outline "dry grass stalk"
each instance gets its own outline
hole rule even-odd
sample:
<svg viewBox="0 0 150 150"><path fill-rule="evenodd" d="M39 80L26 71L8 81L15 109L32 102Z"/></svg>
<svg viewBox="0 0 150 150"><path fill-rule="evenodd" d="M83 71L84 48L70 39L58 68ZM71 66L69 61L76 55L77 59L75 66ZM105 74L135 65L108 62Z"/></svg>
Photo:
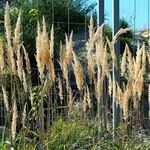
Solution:
<svg viewBox="0 0 150 150"><path fill-rule="evenodd" d="M59 93L59 97L62 102L63 99L63 93L62 82L60 76L58 76L58 85Z"/></svg>
<svg viewBox="0 0 150 150"><path fill-rule="evenodd" d="M127 62L126 60L127 56L126 57L127 53L127 48L125 46L125 50L122 57L121 69L121 73L122 77L126 72Z"/></svg>
<svg viewBox="0 0 150 150"><path fill-rule="evenodd" d="M30 73L30 68L31 70L30 62L27 51L26 50L24 46L25 45L22 45L24 53L24 58L26 62L26 69L28 73L29 75Z"/></svg>
<svg viewBox="0 0 150 150"><path fill-rule="evenodd" d="M2 44L2 39L0 37L0 74L2 72L5 65L4 53L3 42Z"/></svg>
<svg viewBox="0 0 150 150"><path fill-rule="evenodd" d="M16 136L16 132L17 122L17 107L16 100L14 97L13 107L13 111L12 120L11 131L12 135L12 139L15 140Z"/></svg>
<svg viewBox="0 0 150 150"><path fill-rule="evenodd" d="M3 85L2 86L3 97L5 108L6 106L6 111L8 112L9 111L9 107L8 98L7 92Z"/></svg>
<svg viewBox="0 0 150 150"><path fill-rule="evenodd" d="M82 90L82 88L84 81L84 76L83 69L75 53L73 51L73 61L74 59L73 68L76 80L77 88L80 90Z"/></svg>

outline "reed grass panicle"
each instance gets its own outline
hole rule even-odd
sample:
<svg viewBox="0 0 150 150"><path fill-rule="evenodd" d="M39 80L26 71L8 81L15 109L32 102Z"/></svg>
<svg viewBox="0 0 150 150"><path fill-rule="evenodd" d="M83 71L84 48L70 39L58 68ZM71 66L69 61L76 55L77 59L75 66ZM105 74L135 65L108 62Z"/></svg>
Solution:
<svg viewBox="0 0 150 150"><path fill-rule="evenodd" d="M3 69L5 65L4 52L3 43L1 37L0 40L0 73L4 72L3 71Z"/></svg>
<svg viewBox="0 0 150 150"><path fill-rule="evenodd" d="M50 58L53 58L54 56L54 25L52 25L51 30L50 37L50 41L49 44L50 42L49 48L50 46Z"/></svg>
<svg viewBox="0 0 150 150"><path fill-rule="evenodd" d="M76 80L77 87L79 90L80 92L82 89L82 87L84 83L84 75L82 66L79 61L75 53L73 51L73 61L74 59L73 68Z"/></svg>
<svg viewBox="0 0 150 150"><path fill-rule="evenodd" d="M127 48L125 46L125 50L122 57L121 68L121 74L123 77L126 72L127 62L126 57L127 59Z"/></svg>
<svg viewBox="0 0 150 150"><path fill-rule="evenodd" d="M22 81L23 73L23 64L22 55L20 51L21 44L20 46L19 44L19 47L17 49L17 62L16 60L17 64L17 71L20 81Z"/></svg>
<svg viewBox="0 0 150 150"><path fill-rule="evenodd" d="M11 27L10 14L10 8L8 2L9 1L7 1L5 9L4 18L4 24L6 32L6 38L9 45L11 42Z"/></svg>
<svg viewBox="0 0 150 150"><path fill-rule="evenodd" d="M16 25L14 33L13 42L13 47L15 52L20 48L20 44L21 30L21 12L19 12Z"/></svg>
<svg viewBox="0 0 150 150"><path fill-rule="evenodd" d="M17 113L17 108L16 99L14 98L13 106L13 110L12 121L11 127L12 139L15 140L16 136L17 120L18 115L17 117L18 114Z"/></svg>
<svg viewBox="0 0 150 150"><path fill-rule="evenodd" d="M23 69L23 80L22 78L23 82L23 85L25 92L28 92L28 86L27 82L26 75L25 71Z"/></svg>
<svg viewBox="0 0 150 150"><path fill-rule="evenodd" d="M7 112L9 111L9 106L8 97L7 93L6 88L5 89L3 85L2 85L3 99L5 107Z"/></svg>
<svg viewBox="0 0 150 150"><path fill-rule="evenodd" d="M58 85L59 93L59 97L62 102L63 99L63 94L62 81L60 77L60 74L58 77Z"/></svg>
<svg viewBox="0 0 150 150"><path fill-rule="evenodd" d="M27 52L24 46L25 45L22 45L24 53L24 58L26 62L26 69L29 76L31 68L30 61L30 60Z"/></svg>
<svg viewBox="0 0 150 150"><path fill-rule="evenodd" d="M86 89L87 93L87 103L89 108L93 107L92 106L91 98L90 95L90 91L88 87L88 85Z"/></svg>
<svg viewBox="0 0 150 150"><path fill-rule="evenodd" d="M25 126L25 122L27 115L27 109L26 111L27 107L27 103L25 103L22 116L22 122L23 126Z"/></svg>

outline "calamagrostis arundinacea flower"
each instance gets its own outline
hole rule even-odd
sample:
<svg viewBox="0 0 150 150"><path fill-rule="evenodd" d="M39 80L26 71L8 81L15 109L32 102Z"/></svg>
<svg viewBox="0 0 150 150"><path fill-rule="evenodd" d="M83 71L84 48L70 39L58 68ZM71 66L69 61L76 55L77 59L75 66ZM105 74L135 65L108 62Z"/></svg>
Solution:
<svg viewBox="0 0 150 150"><path fill-rule="evenodd" d="M59 97L62 102L63 99L63 93L62 82L60 76L58 76L58 85L59 93Z"/></svg>
<svg viewBox="0 0 150 150"><path fill-rule="evenodd" d="M27 51L26 50L24 46L25 45L22 45L24 53L24 58L26 62L26 69L28 74L30 74L30 68L31 70L30 62Z"/></svg>
<svg viewBox="0 0 150 150"><path fill-rule="evenodd" d="M7 1L5 9L4 22L6 33L6 38L8 43L10 44L11 40L10 42L11 36L11 29L10 16L10 8L8 2L9 1Z"/></svg>
<svg viewBox="0 0 150 150"><path fill-rule="evenodd" d="M91 82L92 82L94 71L94 60L93 55L94 43L93 39L95 30L94 27L93 17L91 16L90 20L89 33L89 39L87 43L86 44L87 55L88 65L88 75Z"/></svg>
<svg viewBox="0 0 150 150"><path fill-rule="evenodd" d="M132 77L133 78L135 72L134 61L133 59L135 58L133 58L128 45L126 43L126 47L128 58L127 56L128 64L128 71L130 78Z"/></svg>
<svg viewBox="0 0 150 150"><path fill-rule="evenodd" d="M26 93L28 88L27 81L25 71L23 69L23 86Z"/></svg>
<svg viewBox="0 0 150 150"><path fill-rule="evenodd" d="M40 75L40 79L43 80L44 76L44 70L47 64L49 64L49 42L48 35L46 31L46 24L44 16L43 19L43 31L41 32L40 26L39 22L38 22L36 42L36 50L37 48L36 57L37 65Z"/></svg>
<svg viewBox="0 0 150 150"><path fill-rule="evenodd" d="M95 31L93 18L92 15L90 19L89 33L89 40L87 44L90 44L86 47L90 48L87 50L92 50L94 46L94 42L93 39Z"/></svg>
<svg viewBox="0 0 150 150"><path fill-rule="evenodd" d="M102 68L104 72L107 77L108 79L110 75L110 68L108 60L107 48L105 44L105 47L102 51Z"/></svg>
<svg viewBox="0 0 150 150"><path fill-rule="evenodd" d="M103 85L104 75L99 65L98 68L97 79L96 88L95 86L96 90L95 89L96 93L96 96L98 101L100 101L100 99L102 95L103 89Z"/></svg>
<svg viewBox="0 0 150 150"><path fill-rule="evenodd" d="M54 54L54 28L53 24L51 28L50 39L50 43L49 48L50 46L50 58L53 58Z"/></svg>
<svg viewBox="0 0 150 150"><path fill-rule="evenodd" d="M82 90L82 88L84 81L84 76L83 69L75 53L73 51L73 61L74 59L73 68L76 80L77 88L80 90Z"/></svg>
<svg viewBox="0 0 150 150"><path fill-rule="evenodd" d="M52 82L54 82L55 78L55 74L54 65L52 59L50 57L48 65L48 72L49 80Z"/></svg>
<svg viewBox="0 0 150 150"><path fill-rule="evenodd" d="M126 72L127 66L127 59L126 61L127 57L126 54L127 56L127 48L125 46L125 50L122 57L121 68L121 73L122 77Z"/></svg>
<svg viewBox="0 0 150 150"><path fill-rule="evenodd" d="M5 64L4 57L4 50L2 40L0 37L0 74L2 72Z"/></svg>
<svg viewBox="0 0 150 150"><path fill-rule="evenodd" d="M22 55L20 51L21 44L20 43L21 29L21 13L19 13L15 29L13 41L13 48L16 53L17 57L17 69L18 75L20 79L21 80L22 80L23 70L23 64L21 55Z"/></svg>
<svg viewBox="0 0 150 150"><path fill-rule="evenodd" d="M134 79L136 80L138 77L140 70L142 67L142 48L139 47L141 46L138 46L137 51L136 59L135 64L135 70Z"/></svg>
<svg viewBox="0 0 150 150"><path fill-rule="evenodd" d="M146 70L146 53L145 44L143 44L142 49L142 70L143 76L145 74Z"/></svg>
<svg viewBox="0 0 150 150"><path fill-rule="evenodd" d="M26 102L24 106L22 117L22 121L23 127L25 124L25 122L27 114L26 112L27 102Z"/></svg>
<svg viewBox="0 0 150 150"><path fill-rule="evenodd" d="M109 79L108 83L109 81L108 85L109 83L108 87L108 91L110 98L112 94L112 89L113 85L111 75L109 75Z"/></svg>
<svg viewBox="0 0 150 150"><path fill-rule="evenodd" d="M112 42L113 46L115 42L116 42L120 35L121 35L129 31L131 31L131 28L124 28L126 29L121 28L115 35L113 38Z"/></svg>
<svg viewBox="0 0 150 150"><path fill-rule="evenodd" d="M66 37L68 36L65 34L66 40L66 52L67 64L69 64L73 58L72 54L73 48L73 43L72 45L73 41L72 42L73 34L73 30L70 35L70 37Z"/></svg>
<svg viewBox="0 0 150 150"><path fill-rule="evenodd" d="M123 97L124 95L122 103L123 108L124 118L127 119L128 117L128 103L130 96L129 92L130 92L128 88L127 87L126 92L125 90Z"/></svg>
<svg viewBox="0 0 150 150"><path fill-rule="evenodd" d="M20 47L20 43L21 29L21 13L20 11L18 16L16 25L14 33L13 42L13 47L16 52Z"/></svg>
<svg viewBox="0 0 150 150"><path fill-rule="evenodd" d="M98 27L93 37L92 36L94 43L99 39L101 39L103 42L103 34L104 28L104 24L103 24L99 27Z"/></svg>
<svg viewBox="0 0 150 150"><path fill-rule="evenodd" d="M117 102L120 106L121 109L123 109L123 102L122 104L123 98L123 92L118 83L116 83L116 98Z"/></svg>
<svg viewBox="0 0 150 150"><path fill-rule="evenodd" d="M113 62L114 65L117 70L118 68L118 64L117 57L115 52L114 45L113 44L115 43L112 44L108 38L106 38L110 51Z"/></svg>
<svg viewBox="0 0 150 150"><path fill-rule="evenodd" d="M140 100L143 90L144 79L143 76L143 70L141 69L139 73L139 76L137 82L137 93Z"/></svg>
<svg viewBox="0 0 150 150"><path fill-rule="evenodd" d="M94 73L95 63L93 53L94 52L90 52L88 56L88 68L87 66L88 71L88 75L91 82L93 81L95 72Z"/></svg>
<svg viewBox="0 0 150 150"><path fill-rule="evenodd" d="M19 47L17 49L17 71L20 81L22 81L23 71L23 66L22 55L20 51L20 44Z"/></svg>
<svg viewBox="0 0 150 150"><path fill-rule="evenodd" d="M69 86L68 73L68 67L67 56L65 48L62 44L62 42L60 42L60 55L59 53L60 57L60 62L59 63L63 72L64 77L66 81L67 86L67 90L69 90Z"/></svg>
<svg viewBox="0 0 150 150"><path fill-rule="evenodd" d="M42 56L41 57L41 63L42 63L44 67L48 64L49 60L50 56L49 58L50 55L49 54L51 53L52 55L52 51L50 52L49 41L48 32L47 34L46 25L45 17L43 15L43 29L41 35L41 50L40 48Z"/></svg>
<svg viewBox="0 0 150 150"><path fill-rule="evenodd" d="M16 100L14 97L13 107L13 111L12 120L11 131L12 135L12 139L15 140L16 136L16 132L17 122L17 107Z"/></svg>
<svg viewBox="0 0 150 150"><path fill-rule="evenodd" d="M84 94L83 101L82 103L81 101L82 105L83 112L86 112L87 102L87 94L86 89L84 89Z"/></svg>
<svg viewBox="0 0 150 150"><path fill-rule="evenodd" d="M6 106L6 111L9 111L9 106L8 99L7 92L3 85L2 86L3 97L5 108Z"/></svg>
<svg viewBox="0 0 150 150"><path fill-rule="evenodd" d="M8 1L5 8L4 22L6 33L5 31L7 41L6 45L7 53L7 63L11 72L15 74L16 73L16 69L14 55L14 49L12 48L11 39L11 29L10 16L9 11L10 13L10 8L8 4Z"/></svg>
<svg viewBox="0 0 150 150"><path fill-rule="evenodd" d="M43 74L44 68L41 61L42 61L41 55L42 57L41 44L41 29L39 28L41 28L39 23L38 21L37 27L37 31L36 44L36 48L37 52L36 50L36 54L35 58L36 56L37 66L40 74L40 78L43 78Z"/></svg>
<svg viewBox="0 0 150 150"><path fill-rule="evenodd" d="M88 87L88 85L86 89L87 93L87 99L88 107L91 108L92 106L90 95L90 92Z"/></svg>

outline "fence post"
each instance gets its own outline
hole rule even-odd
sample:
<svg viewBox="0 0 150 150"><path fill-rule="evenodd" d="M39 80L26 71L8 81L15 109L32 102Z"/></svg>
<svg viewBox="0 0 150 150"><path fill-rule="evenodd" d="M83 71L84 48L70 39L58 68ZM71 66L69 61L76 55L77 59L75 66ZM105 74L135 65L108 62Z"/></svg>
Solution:
<svg viewBox="0 0 150 150"><path fill-rule="evenodd" d="M104 22L104 0L97 0L97 26L101 26Z"/></svg>
<svg viewBox="0 0 150 150"><path fill-rule="evenodd" d="M113 38L114 36L118 31L120 26L119 21L120 20L119 13L119 0L112 0L112 34ZM113 141L115 141L115 132L117 125L118 127L119 119L119 108L117 108L115 96L116 92L116 87L117 86L113 86L113 98L112 102L113 118ZM115 68L114 63L113 66L113 85L115 85L116 80L118 83L119 81L119 63L120 47L120 43L119 38L116 43L114 45L114 49L117 57L118 63L118 69Z"/></svg>

